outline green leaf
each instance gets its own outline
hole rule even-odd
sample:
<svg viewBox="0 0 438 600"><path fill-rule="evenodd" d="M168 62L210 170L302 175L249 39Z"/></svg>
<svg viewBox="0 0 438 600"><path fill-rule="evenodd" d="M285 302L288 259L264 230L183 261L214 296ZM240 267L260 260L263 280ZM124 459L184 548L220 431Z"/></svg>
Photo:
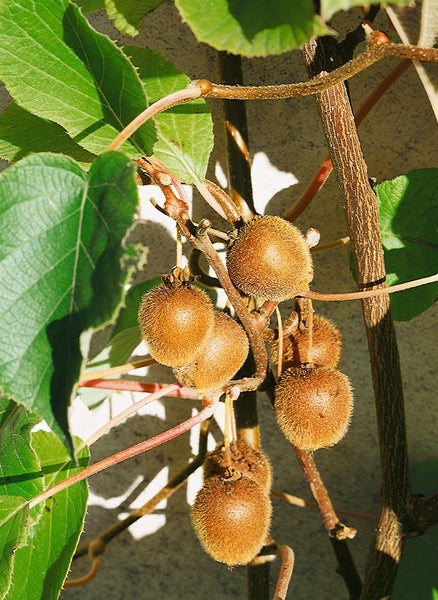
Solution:
<svg viewBox="0 0 438 600"><path fill-rule="evenodd" d="M30 446L31 429L36 422L35 416L30 415L24 408L3 396L0 400L0 598L6 598L11 584L15 558L15 551L26 543L26 539L29 523L29 516L26 501L39 493L43 490L42 483L38 477L40 470L40 464Z"/></svg>
<svg viewBox="0 0 438 600"><path fill-rule="evenodd" d="M104 9L104 0L75 0L75 4L79 6L84 14L87 14Z"/></svg>
<svg viewBox="0 0 438 600"><path fill-rule="evenodd" d="M308 0L269 0L174 0L183 20L188 24L199 41L207 43L217 49L247 56L264 56L281 53L297 48L307 42L310 37L317 35L326 35L330 32L313 12L312 2Z"/></svg>
<svg viewBox="0 0 438 600"><path fill-rule="evenodd" d="M10 0L0 3L0 51L1 77L11 95L21 107L42 118L60 124L76 142L94 154L102 153L123 127L145 108L146 100L143 88L134 68L119 48L105 36L94 31L75 5L65 0L46 0L40 3L29 0ZM151 152L154 139L153 126L147 123L134 134L132 141L124 143L122 149L132 156Z"/></svg>
<svg viewBox="0 0 438 600"><path fill-rule="evenodd" d="M377 185L375 189L379 201L380 221L388 284L392 285L432 275L438 272L438 169L419 169ZM394 318L401 321L408 320L421 313L433 304L438 295L438 283L434 283L391 295L391 306Z"/></svg>
<svg viewBox="0 0 438 600"><path fill-rule="evenodd" d="M11 496L0 496L0 599L7 598L11 585L16 551L23 543L23 532L27 526L27 522L28 512L23 498Z"/></svg>
<svg viewBox="0 0 438 600"><path fill-rule="evenodd" d="M126 296L125 305L120 311L118 319L110 338L106 346L99 355L94 358L87 366L87 371L92 377L92 370L103 369L123 364L127 361L136 347L141 341L141 335L138 323L138 309L142 296L153 288L161 283L161 278L157 277L130 288Z"/></svg>
<svg viewBox="0 0 438 600"><path fill-rule="evenodd" d="M114 320L124 297L124 286L129 280L131 272L124 263L127 255L122 242L133 221L138 198L133 165L124 154L112 152L103 155L94 162L88 176L71 158L43 153L27 158L7 169L0 175L0 278L3 283L0 295L0 391L45 419L65 444L69 442L67 409L74 384L78 379L82 360L79 344L80 333L90 328L96 328Z"/></svg>
<svg viewBox="0 0 438 600"><path fill-rule="evenodd" d="M438 533L438 525L434 525L428 529L424 535L416 538L410 538L406 540L391 597L392 600L434 599L438 593L438 571L436 567L437 563ZM413 493L428 495L435 494L438 487L438 460L431 460L413 466L411 470L411 483Z"/></svg>
<svg viewBox="0 0 438 600"><path fill-rule="evenodd" d="M331 19L332 15L341 10L348 10L353 7L358 6L362 6L365 4L364 0L321 0L320 5L320 9L321 15L324 20ZM392 0L391 4L392 3L405 4L409 4L412 0Z"/></svg>
<svg viewBox="0 0 438 600"><path fill-rule="evenodd" d="M63 153L75 159L83 166L88 165L94 160L95 155L89 152L72 140L61 126L32 114L14 103L11 103L7 109L0 115L0 157L10 161L15 162L30 154L47 151Z"/></svg>
<svg viewBox="0 0 438 600"><path fill-rule="evenodd" d="M113 20L115 27L122 32L132 36L136 36L142 28L142 21L144 16L164 2L164 0L104 0L105 6L109 18Z"/></svg>
<svg viewBox="0 0 438 600"><path fill-rule="evenodd" d="M196 183L204 179L213 145L213 124L210 112L204 100L197 100L180 106L174 107L156 116L154 120L157 131L157 141L154 147L154 155L160 160L181 180L187 183ZM173 92L186 87L190 80L171 63L165 59L160 54L147 49L128 47L124 50L137 68L141 79L146 89L147 99L149 104Z"/></svg>
<svg viewBox="0 0 438 600"><path fill-rule="evenodd" d="M66 489L30 510L30 515L33 519L33 523L27 532L26 541L16 552L7 600L32 600L39 598L46 600L57 599L70 565L83 525L86 512L87 494L87 482L82 481ZM67 452L60 442L52 432L39 431L32 436L32 446L40 466L40 481L44 489L49 488L85 467L88 461L88 449L82 449L77 452L79 466L75 466L69 459ZM16 467L26 476L26 467L16 462ZM35 473L29 472L28 477L35 477Z"/></svg>

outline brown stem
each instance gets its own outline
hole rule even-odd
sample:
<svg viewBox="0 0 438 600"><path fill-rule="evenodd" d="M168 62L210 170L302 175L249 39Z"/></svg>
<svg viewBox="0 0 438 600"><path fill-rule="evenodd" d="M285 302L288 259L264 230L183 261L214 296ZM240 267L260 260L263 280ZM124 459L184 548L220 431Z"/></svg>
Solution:
<svg viewBox="0 0 438 600"><path fill-rule="evenodd" d="M386 296L389 294L398 292L433 283L438 281L438 274L391 286L388 288L383 287L353 292L328 294L306 290L298 293L296 297L308 298L313 300L328 301L343 301L363 299L368 299Z"/></svg>
<svg viewBox="0 0 438 600"><path fill-rule="evenodd" d="M266 375L268 359L263 337L254 318L248 311L239 294L232 283L227 270L216 251L208 235L207 231L200 231L197 236L198 243L191 241L195 246L202 251L215 272L220 282L236 312L248 336L255 361L256 369L255 373L253 377L256 387L263 381Z"/></svg>
<svg viewBox="0 0 438 600"><path fill-rule="evenodd" d="M327 531L330 536L339 539L351 538L355 536L356 530L342 524L338 517L334 508L315 462L313 456L310 452L294 447L295 454L302 468L310 487L313 496L318 506Z"/></svg>
<svg viewBox="0 0 438 600"><path fill-rule="evenodd" d="M371 43L366 50L350 61L336 69L319 77L315 77L306 82L261 86L237 86L216 84L207 80L196 80L190 85L197 85L201 90L201 96L205 98L217 98L241 100L263 100L280 99L318 94L332 87L349 79L383 58L392 57L430 62L438 62L438 49L413 46L388 42L375 44Z"/></svg>
<svg viewBox="0 0 438 600"><path fill-rule="evenodd" d="M46 490L34 498L29 503L29 508L31 508L70 486L100 472L105 469L145 452L177 437L188 431L194 426L211 417L214 413L219 402L218 396L207 406L194 416L166 431L140 443L118 452L95 463Z"/></svg>
<svg viewBox="0 0 438 600"><path fill-rule="evenodd" d="M203 464L207 451L207 442L211 419L201 422L199 437L198 453L191 463L189 464L176 475L156 494L141 507L132 511L124 520L118 521L100 533L93 539L80 544L75 553L74 560L88 553L91 545L99 549L94 555L101 554L105 551L106 545L118 535L143 516L149 514L164 500L169 498L187 481L188 477L198 469Z"/></svg>
<svg viewBox="0 0 438 600"><path fill-rule="evenodd" d="M317 503L326 528L329 534L334 551L338 561L338 571L342 576L349 591L351 600L358 599L361 587L361 581L351 555L350 550L347 544L347 538L351 538L355 536L357 530L346 526L339 521L329 496L316 465L312 454L294 447L295 453L302 467L308 481L313 496Z"/></svg>
<svg viewBox="0 0 438 600"><path fill-rule="evenodd" d="M405 60L400 63L386 76L366 99L355 114L355 120L357 128L363 122L366 117L390 88L411 65L411 61ZM323 186L327 180L333 169L330 155L324 161L316 174L299 199L293 207L282 217L292 222L296 220L308 206L318 192Z"/></svg>
<svg viewBox="0 0 438 600"><path fill-rule="evenodd" d="M277 550L277 554L281 560L281 564L276 587L275 590L273 600L285 600L287 595L290 582L293 572L295 560L295 556L293 551L289 546L279 545Z"/></svg>
<svg viewBox="0 0 438 600"><path fill-rule="evenodd" d="M367 571L362 594L364 598L379 598L388 596L392 588L403 545L403 531L407 518L407 507L410 500L408 481L408 459L402 387L398 352L393 324L389 308L389 295L384 295L362 300L363 315L368 341L377 413L382 475L382 487L381 510L375 545ZM377 200L368 180L367 169L362 153L353 116L344 84L340 84L320 94L316 99L331 154L334 169L346 211L358 279L360 287L382 287L385 277L385 272L379 225ZM337 63L336 45L331 38L323 38L318 43L312 42L306 45L304 52L307 67L311 76L327 69L329 64Z"/></svg>
<svg viewBox="0 0 438 600"><path fill-rule="evenodd" d="M169 384L156 383L146 382L135 380L109 379L95 379L91 380L80 382L79 386L84 387L110 390L114 391L118 390L122 391L154 393L168 386ZM178 387L177 389L165 392L167 397L177 397L187 399L197 399L200 397L193 390L188 388Z"/></svg>
<svg viewBox="0 0 438 600"><path fill-rule="evenodd" d="M248 133L246 113L246 107L244 103L237 103L225 100L223 106L226 129L226 149L227 171L230 195L235 204L240 207L240 214L244 220L248 220L254 216L255 211L253 203L253 197L251 177L251 160L248 147ZM219 62L222 78L225 84L239 86L243 84L243 76L240 56L232 55L221 51L219 55Z"/></svg>

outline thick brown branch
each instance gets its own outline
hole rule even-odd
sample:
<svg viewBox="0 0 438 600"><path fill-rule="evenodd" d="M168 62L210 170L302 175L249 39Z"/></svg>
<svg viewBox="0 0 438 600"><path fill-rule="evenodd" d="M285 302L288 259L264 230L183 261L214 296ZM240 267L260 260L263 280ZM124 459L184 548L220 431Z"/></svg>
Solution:
<svg viewBox="0 0 438 600"><path fill-rule="evenodd" d="M391 43L375 44L371 43L366 50L350 61L336 69L319 77L314 77L308 81L296 83L261 86L237 86L216 84L206 80L198 80L189 85L200 87L201 91L201 96L205 98L218 98L242 100L257 100L280 99L318 94L332 87L349 79L383 58L391 57L432 62L438 62L438 49Z"/></svg>
<svg viewBox="0 0 438 600"><path fill-rule="evenodd" d="M364 322L367 334L375 396L378 423L382 476L381 510L374 549L364 583L362 598L382 598L388 596L392 587L402 550L404 528L407 523L407 514L410 498L408 483L408 461L403 398L399 359L393 324L389 308L389 295L384 295L362 300ZM317 96L317 103L330 150L335 173L345 206L358 280L360 288L381 287L385 286L385 272L379 225L377 201L370 184L345 86L341 83ZM307 66L312 75L328 68L336 54L335 44L329 39L321 39L317 48L315 43L309 43L305 50Z"/></svg>

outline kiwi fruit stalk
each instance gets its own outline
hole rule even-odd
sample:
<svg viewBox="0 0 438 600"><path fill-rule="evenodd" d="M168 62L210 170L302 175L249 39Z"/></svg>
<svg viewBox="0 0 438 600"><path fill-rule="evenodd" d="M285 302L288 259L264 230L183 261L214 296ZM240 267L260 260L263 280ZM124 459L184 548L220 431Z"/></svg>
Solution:
<svg viewBox="0 0 438 600"><path fill-rule="evenodd" d="M204 462L204 481L213 476L219 476L224 477L237 471L255 482L264 490L266 494L270 493L272 481L272 470L270 462L266 456L261 450L253 448L243 440L232 441L229 447L229 453L223 444L218 445L216 449L208 454Z"/></svg>

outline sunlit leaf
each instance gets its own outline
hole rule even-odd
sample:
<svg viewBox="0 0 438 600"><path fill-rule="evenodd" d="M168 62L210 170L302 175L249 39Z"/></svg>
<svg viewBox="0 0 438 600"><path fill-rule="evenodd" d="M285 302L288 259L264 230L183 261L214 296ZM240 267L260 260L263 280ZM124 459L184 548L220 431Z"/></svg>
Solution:
<svg viewBox="0 0 438 600"><path fill-rule="evenodd" d="M392 285L432 275L438 272L438 169L419 169L376 186L376 192L379 200L380 220L388 284ZM391 306L394 318L398 320L409 320L430 307L438 296L438 282L391 295Z"/></svg>
<svg viewBox="0 0 438 600"><path fill-rule="evenodd" d="M37 116L60 124L74 140L92 153L99 154L103 152L121 129L146 107L146 100L143 88L134 68L118 47L107 37L93 30L76 6L66 0L45 0L41 3L30 0L11 0L0 3L0 50L1 78L11 95L21 107ZM126 142L122 149L132 155L150 152L154 141L153 126L148 122L134 134L132 142Z"/></svg>
<svg viewBox="0 0 438 600"><path fill-rule="evenodd" d="M330 19L335 13L341 10L348 10L353 7L358 6L364 6L365 3L364 0L321 0L320 4L321 16L326 20ZM403 4L409 4L412 0L392 0L392 3Z"/></svg>
<svg viewBox="0 0 438 600"><path fill-rule="evenodd" d="M163 0L104 0L106 10L109 18L113 20L115 25L120 31L129 35L134 36L138 34L142 27L142 20L146 14L157 7L165 1Z"/></svg>
<svg viewBox="0 0 438 600"><path fill-rule="evenodd" d="M247 56L263 56L282 53L299 47L309 40L311 36L329 34L328 30L314 13L312 2L308 0L274 0L270 1L262 0L174 0L184 21L188 23L198 40L206 43L217 49Z"/></svg>
<svg viewBox="0 0 438 600"><path fill-rule="evenodd" d="M72 157L82 165L87 166L94 160L95 155L89 152L72 140L61 126L51 121L48 121L33 114L20 107L13 102L0 116L0 157L15 162L30 154L47 151L52 152L59 152Z"/></svg>
<svg viewBox="0 0 438 600"><path fill-rule="evenodd" d="M154 155L160 160L181 180L187 183L194 183L204 179L210 154L213 147L213 125L210 112L204 100L197 100L180 106L174 107L156 116L154 120L157 131L157 141L154 147ZM144 84L149 104L173 92L186 87L189 82L189 78L158 53L150 50L141 48L128 47L124 50L138 69L140 77Z"/></svg>
<svg viewBox="0 0 438 600"><path fill-rule="evenodd" d="M0 276L2 283L0 294L0 388L4 394L22 404L45 420L64 442L68 441L67 409L74 384L78 379L82 361L78 339L84 330L99 327L114 320L125 293L123 288L130 277L130 270L124 263L128 256L122 242L132 224L137 203L137 191L132 164L126 156L117 152L103 154L96 160L88 175L70 158L49 154L42 154L29 157L7 169L0 175Z"/></svg>
<svg viewBox="0 0 438 600"><path fill-rule="evenodd" d="M32 508L29 515L32 522L29 528L25 542L16 550L7 600L32 600L39 598L46 600L57 599L70 565L83 525L86 512L87 494L87 482L83 481L69 487L43 503ZM85 467L88 461L88 449L77 450L78 466L70 462L66 450L52 432L39 431L32 436L32 448L39 463L39 473L28 472L26 464L20 464L17 456L15 464L24 479L38 476L43 489L47 489Z"/></svg>

